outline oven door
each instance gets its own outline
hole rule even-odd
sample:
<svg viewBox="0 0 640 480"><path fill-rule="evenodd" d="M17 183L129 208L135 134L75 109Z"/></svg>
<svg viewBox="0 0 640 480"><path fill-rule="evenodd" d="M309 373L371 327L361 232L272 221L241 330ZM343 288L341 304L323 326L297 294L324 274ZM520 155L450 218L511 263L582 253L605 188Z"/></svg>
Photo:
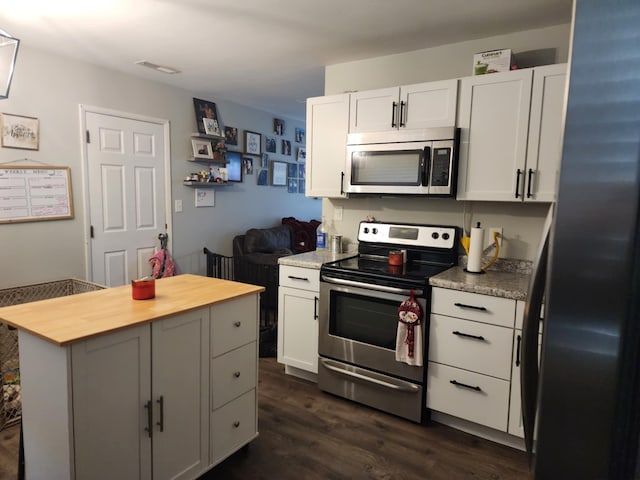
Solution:
<svg viewBox="0 0 640 480"><path fill-rule="evenodd" d="M398 307L410 294L409 290L399 289L391 287L363 284L361 282L332 278L323 275L321 285L319 315L319 356L349 363L356 366L370 369L389 375L423 383L424 367L411 366L395 360L395 350L398 321ZM414 295L421 306L424 314L422 329L423 345L427 346L426 339L428 313L424 296L425 292L414 289Z"/></svg>

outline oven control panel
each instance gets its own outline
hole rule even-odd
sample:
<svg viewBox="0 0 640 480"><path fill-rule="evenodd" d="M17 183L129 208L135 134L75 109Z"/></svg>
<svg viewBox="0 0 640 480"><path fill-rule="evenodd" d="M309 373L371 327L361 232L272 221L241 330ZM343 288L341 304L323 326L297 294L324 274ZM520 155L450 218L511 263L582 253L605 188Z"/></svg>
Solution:
<svg viewBox="0 0 640 480"><path fill-rule="evenodd" d="M455 227L429 225L420 225L398 224L371 222L361 222L359 226L358 236L358 240L362 242L367 242L386 243L420 247L425 247L449 249L455 247L456 231Z"/></svg>

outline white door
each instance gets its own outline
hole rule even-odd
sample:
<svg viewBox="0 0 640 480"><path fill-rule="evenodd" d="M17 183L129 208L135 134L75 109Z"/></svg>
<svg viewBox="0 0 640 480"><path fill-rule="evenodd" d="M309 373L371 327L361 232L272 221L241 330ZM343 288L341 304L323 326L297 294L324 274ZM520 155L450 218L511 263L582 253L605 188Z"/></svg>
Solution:
<svg viewBox="0 0 640 480"><path fill-rule="evenodd" d="M159 246L158 234L166 231L165 198L165 168L165 139L164 125L159 122L148 122L121 116L87 111L85 115L87 134L87 173L91 236L90 242L91 264L90 277L92 281L109 286L121 285L150 274L152 269L148 261Z"/></svg>

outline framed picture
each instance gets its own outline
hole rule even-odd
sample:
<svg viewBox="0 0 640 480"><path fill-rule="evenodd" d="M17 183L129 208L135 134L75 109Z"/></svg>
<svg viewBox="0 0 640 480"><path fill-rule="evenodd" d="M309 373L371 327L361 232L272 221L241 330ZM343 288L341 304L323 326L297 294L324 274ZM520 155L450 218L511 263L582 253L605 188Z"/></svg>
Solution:
<svg viewBox="0 0 640 480"><path fill-rule="evenodd" d="M245 154L252 155L261 155L261 147L262 135L259 133L244 130L244 142Z"/></svg>
<svg viewBox="0 0 640 480"><path fill-rule="evenodd" d="M297 161L302 162L304 162L306 159L306 148L304 147L299 147L297 151Z"/></svg>
<svg viewBox="0 0 640 480"><path fill-rule="evenodd" d="M263 169L259 170L257 177L257 184L260 186L267 186L268 184L268 169L264 168L266 169Z"/></svg>
<svg viewBox="0 0 640 480"><path fill-rule="evenodd" d="M195 208L204 207L215 207L215 191L212 189L208 189L202 188L204 189L195 188Z"/></svg>
<svg viewBox="0 0 640 480"><path fill-rule="evenodd" d="M199 132L206 135L205 124L203 121L204 118L213 119L218 121L217 111L215 103L200 99L193 98L196 121L196 124Z"/></svg>
<svg viewBox="0 0 640 480"><path fill-rule="evenodd" d="M228 182L242 182L242 174L243 170L242 165L242 160L240 152L235 152L227 151L226 155L228 175Z"/></svg>
<svg viewBox="0 0 640 480"><path fill-rule="evenodd" d="M277 135L283 135L285 131L285 124L284 120L280 119L274 118L274 134Z"/></svg>
<svg viewBox="0 0 640 480"><path fill-rule="evenodd" d="M252 175L253 173L253 158L247 157L243 157L242 161L243 163L243 170L245 175Z"/></svg>
<svg viewBox="0 0 640 480"><path fill-rule="evenodd" d="M216 119L207 118L203 118L202 122L203 121L205 132L208 135L221 136L221 131L219 127L218 122Z"/></svg>
<svg viewBox="0 0 640 480"><path fill-rule="evenodd" d="M261 157L261 168L267 168L268 166L268 155L267 153L263 153Z"/></svg>
<svg viewBox="0 0 640 480"><path fill-rule="evenodd" d="M276 153L276 138L266 136L265 145L266 152L271 153Z"/></svg>
<svg viewBox="0 0 640 480"><path fill-rule="evenodd" d="M298 179L294 178L289 178L288 180L287 189L288 193L298 193Z"/></svg>
<svg viewBox="0 0 640 480"><path fill-rule="evenodd" d="M300 166L299 164L298 170L299 178L304 179L306 178L306 164L301 164Z"/></svg>
<svg viewBox="0 0 640 480"><path fill-rule="evenodd" d="M288 140L282 140L282 154L285 155L290 156L291 154L291 142Z"/></svg>
<svg viewBox="0 0 640 480"><path fill-rule="evenodd" d="M271 161L271 186L287 186L287 163L285 162Z"/></svg>
<svg viewBox="0 0 640 480"><path fill-rule="evenodd" d="M228 145L237 145L238 143L238 131L236 127L233 127L225 126L225 143Z"/></svg>
<svg viewBox="0 0 640 480"><path fill-rule="evenodd" d="M292 178L298 177L298 165L297 165L293 163L288 163L287 166L287 175L289 178L294 177Z"/></svg>
<svg viewBox="0 0 640 480"><path fill-rule="evenodd" d="M192 144L193 154L195 158L206 158L211 159L213 158L213 154L211 142L207 140L197 139L191 139Z"/></svg>
<svg viewBox="0 0 640 480"><path fill-rule="evenodd" d="M298 183L298 193L300 193L305 194L305 185L306 183L304 179L300 179Z"/></svg>
<svg viewBox="0 0 640 480"><path fill-rule="evenodd" d="M1 134L2 146L3 147L32 150L39 150L39 119L32 117L28 117L4 113L2 113L1 122L2 136Z"/></svg>
<svg viewBox="0 0 640 480"><path fill-rule="evenodd" d="M305 129L303 128L295 128L295 139L296 143L304 143L306 142Z"/></svg>

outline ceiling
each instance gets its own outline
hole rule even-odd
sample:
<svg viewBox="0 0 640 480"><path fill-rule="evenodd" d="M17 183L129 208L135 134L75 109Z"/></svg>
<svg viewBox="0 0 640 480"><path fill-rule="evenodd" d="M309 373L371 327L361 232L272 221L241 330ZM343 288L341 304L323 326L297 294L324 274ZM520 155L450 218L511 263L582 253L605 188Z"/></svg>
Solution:
<svg viewBox="0 0 640 480"><path fill-rule="evenodd" d="M205 0L22 0L3 3L0 19L0 28L21 40L22 44L83 60L137 76L187 89L212 100L224 99L295 118L304 118L305 98L324 94L324 66L334 64L569 22L571 18L571 0ZM134 64L141 60L174 68L182 72L170 76Z"/></svg>

